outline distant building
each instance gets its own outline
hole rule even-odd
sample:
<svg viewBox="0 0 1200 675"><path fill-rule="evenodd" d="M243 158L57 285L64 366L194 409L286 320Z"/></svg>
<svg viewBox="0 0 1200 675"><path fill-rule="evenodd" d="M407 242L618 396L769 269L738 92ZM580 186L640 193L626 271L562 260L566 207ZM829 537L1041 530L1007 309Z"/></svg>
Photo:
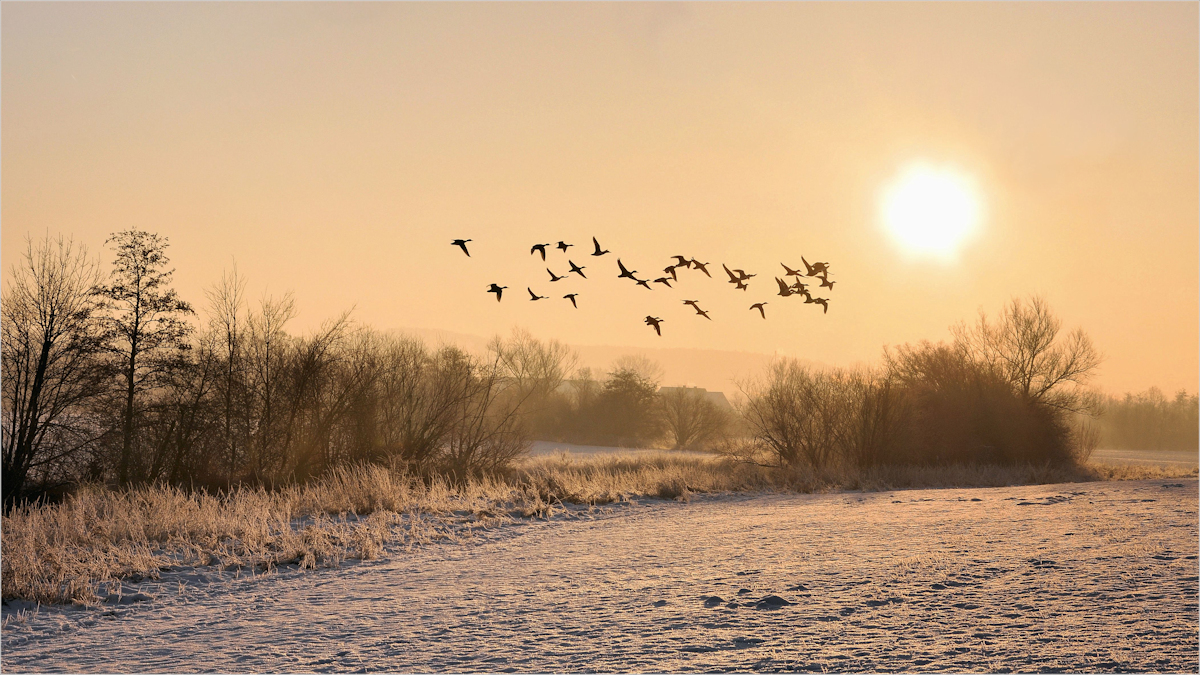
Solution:
<svg viewBox="0 0 1200 675"><path fill-rule="evenodd" d="M705 398L721 409L734 409L723 392L711 392L699 387L661 387L658 391L659 395L675 391L697 391L703 394Z"/></svg>

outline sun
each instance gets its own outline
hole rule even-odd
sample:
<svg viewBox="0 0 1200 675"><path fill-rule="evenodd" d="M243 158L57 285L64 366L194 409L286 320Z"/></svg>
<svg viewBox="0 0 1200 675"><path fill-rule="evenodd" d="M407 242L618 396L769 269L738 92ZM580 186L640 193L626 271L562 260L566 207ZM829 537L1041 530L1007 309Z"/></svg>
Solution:
<svg viewBox="0 0 1200 675"><path fill-rule="evenodd" d="M884 191L881 203L881 214L884 228L910 254L946 259L952 259L966 239L976 231L981 221L980 200L973 181L958 171L925 163L914 163L905 169Z"/></svg>

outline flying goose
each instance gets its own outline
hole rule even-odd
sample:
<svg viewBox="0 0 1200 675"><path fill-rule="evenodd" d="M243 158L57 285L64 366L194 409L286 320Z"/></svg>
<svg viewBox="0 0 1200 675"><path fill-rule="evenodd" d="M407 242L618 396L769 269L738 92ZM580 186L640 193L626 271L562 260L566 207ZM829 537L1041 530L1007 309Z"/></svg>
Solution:
<svg viewBox="0 0 1200 675"><path fill-rule="evenodd" d="M653 290L649 285L648 280L638 279L634 278L636 284L644 287L648 290Z"/></svg>
<svg viewBox="0 0 1200 675"><path fill-rule="evenodd" d="M677 281L676 266L671 265L663 269L663 272L671 275L672 280Z"/></svg>
<svg viewBox="0 0 1200 675"><path fill-rule="evenodd" d="M577 293L572 293L563 296L564 299L570 299L574 307L577 308L576 301Z"/></svg>
<svg viewBox="0 0 1200 675"><path fill-rule="evenodd" d="M555 282L566 277L564 276L560 276L556 275L548 268L545 269L550 275L550 281Z"/></svg>
<svg viewBox="0 0 1200 675"><path fill-rule="evenodd" d="M611 251L605 250L602 251L598 242L596 238L592 237L593 241L595 250L591 255L596 256L600 256L608 253Z"/></svg>
<svg viewBox="0 0 1200 675"><path fill-rule="evenodd" d="M504 289L508 288L496 285L498 284L492 283L488 289L487 292L495 293L498 302L501 300L503 288Z"/></svg>
<svg viewBox="0 0 1200 675"><path fill-rule="evenodd" d="M783 297L787 297L793 294L794 292L781 278L775 277L779 287L779 295Z"/></svg>
<svg viewBox="0 0 1200 675"><path fill-rule="evenodd" d="M669 288L671 288L671 278L663 277L658 278L654 279L654 283L659 283L663 284Z"/></svg>
<svg viewBox="0 0 1200 675"><path fill-rule="evenodd" d="M622 274L618 274L618 278L628 278L636 280L634 274L638 271L636 270L629 271L623 264L618 257L618 264Z"/></svg>
<svg viewBox="0 0 1200 675"><path fill-rule="evenodd" d="M707 270L706 266L711 263L702 263L693 258L690 262L692 267L698 269L703 272L709 277L711 278L711 274Z"/></svg>
<svg viewBox="0 0 1200 675"><path fill-rule="evenodd" d="M683 256L676 255L671 257L675 258L677 262L675 267L681 266L689 268L692 266L692 260L689 260Z"/></svg>
<svg viewBox="0 0 1200 675"><path fill-rule="evenodd" d="M470 257L469 252L466 246L466 243L472 241L471 239L455 239L452 243L452 245L459 246L468 257Z"/></svg>
<svg viewBox="0 0 1200 675"><path fill-rule="evenodd" d="M531 301L536 301L542 299L548 299L548 296L540 296L534 293L531 289L527 287L527 290L531 296Z"/></svg>
<svg viewBox="0 0 1200 675"><path fill-rule="evenodd" d="M646 324L653 327L658 335L661 336L661 332L660 323L664 319L653 317L648 315L645 319Z"/></svg>
<svg viewBox="0 0 1200 675"><path fill-rule="evenodd" d="M765 314L764 305L769 303L763 302L752 304L749 309L751 310L758 309L763 319L765 319Z"/></svg>
<svg viewBox="0 0 1200 675"><path fill-rule="evenodd" d="M585 266L581 267L576 265L573 261L568 260L571 268L569 273L573 272L578 274L582 277L586 279L586 275L584 275L582 270L587 268Z"/></svg>
<svg viewBox="0 0 1200 675"><path fill-rule="evenodd" d="M567 244L562 241L558 241L556 247L558 249L565 253L567 250L567 248L573 246L572 244Z"/></svg>
<svg viewBox="0 0 1200 675"><path fill-rule="evenodd" d="M785 276L801 276L802 272L790 268L785 264L781 263L785 270Z"/></svg>
<svg viewBox="0 0 1200 675"><path fill-rule="evenodd" d="M802 257L802 261L808 271L806 276L816 276L823 272L828 272L828 262L817 262L810 264Z"/></svg>
<svg viewBox="0 0 1200 675"><path fill-rule="evenodd" d="M542 260L545 261L546 257L546 252L545 247L549 245L548 243L546 244L539 244L532 246L530 251L531 255L535 252L540 252Z"/></svg>

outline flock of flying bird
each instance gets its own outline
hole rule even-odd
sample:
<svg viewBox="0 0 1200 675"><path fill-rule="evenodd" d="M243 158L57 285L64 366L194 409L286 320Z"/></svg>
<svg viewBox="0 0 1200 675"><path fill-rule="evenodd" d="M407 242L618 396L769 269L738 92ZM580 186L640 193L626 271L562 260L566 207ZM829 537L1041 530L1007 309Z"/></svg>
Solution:
<svg viewBox="0 0 1200 675"><path fill-rule="evenodd" d="M778 296L804 296L804 303L822 305L824 314L828 312L828 299L812 296L802 278L814 277L820 280L819 288L832 288L836 282L829 279L829 262L809 263L801 256L804 270L793 269L782 263L785 278L775 277L778 287ZM678 282L677 268L697 270L712 278L707 268L710 263L678 255L674 255L675 263L663 268L664 275L653 280L636 278L637 270L629 270L618 257L619 278L626 278L651 291L651 283L661 284L673 289L672 282ZM740 269L732 269L722 264L731 284L738 290L748 290L748 280L758 275L748 273ZM584 272L585 266L580 266L567 259L570 269L561 275L557 275L547 267L550 283L565 279L571 274L578 274L581 278L588 279ZM529 255L540 254L542 262L546 261L547 249L551 244L533 244ZM696 300L684 300L683 304L691 306L699 316L712 320L707 311L703 310ZM664 319L648 315L644 320L647 325L653 327L658 335L662 335L660 324ZM495 293L497 302L501 301L503 291L509 287L491 283L486 292ZM460 248L470 258L467 244L473 239L455 239L450 244ZM609 250L604 250L593 236L594 251L589 255L597 257L609 254ZM759 311L762 318L766 319L764 307L768 302L753 303L748 309ZM572 245L559 240L554 247L565 254ZM527 286L531 302L549 298L539 295ZM576 308L578 293L570 293L563 296ZM786 277L796 277L792 283L785 281Z"/></svg>

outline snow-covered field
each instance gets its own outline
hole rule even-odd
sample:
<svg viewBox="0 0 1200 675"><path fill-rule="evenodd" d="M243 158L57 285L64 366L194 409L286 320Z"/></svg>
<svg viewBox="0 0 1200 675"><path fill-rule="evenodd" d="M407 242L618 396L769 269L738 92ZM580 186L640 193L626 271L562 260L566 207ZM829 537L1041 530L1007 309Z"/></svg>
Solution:
<svg viewBox="0 0 1200 675"><path fill-rule="evenodd" d="M478 531L474 536L331 570L283 571L252 579L211 571L166 573L163 581L128 585L124 601L90 609L48 609L20 614L5 607L1 665L7 671L688 671L697 670L1198 671L1197 480L1167 480L814 495L775 494L702 497L686 503L651 500Z"/></svg>

